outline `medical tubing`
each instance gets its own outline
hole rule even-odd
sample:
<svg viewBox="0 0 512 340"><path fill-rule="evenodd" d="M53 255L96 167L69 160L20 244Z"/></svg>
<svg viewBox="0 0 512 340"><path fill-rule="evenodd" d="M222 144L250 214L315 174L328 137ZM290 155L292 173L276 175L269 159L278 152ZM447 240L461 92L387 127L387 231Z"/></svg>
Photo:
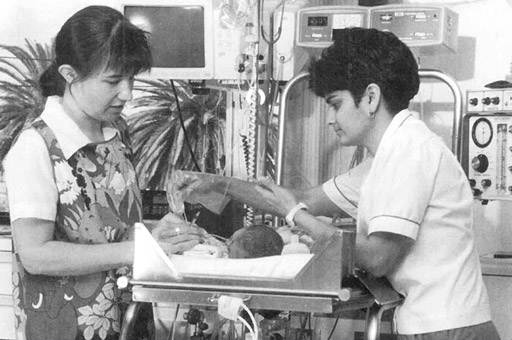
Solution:
<svg viewBox="0 0 512 340"><path fill-rule="evenodd" d="M248 144L248 139L246 135L240 134L241 141L243 154L244 154L244 157L246 169L248 172L249 166L249 161L251 156L249 142Z"/></svg>
<svg viewBox="0 0 512 340"><path fill-rule="evenodd" d="M239 316L237 318L238 322L239 321L249 330L252 339L257 339L256 333L249 324L246 320Z"/></svg>
<svg viewBox="0 0 512 340"><path fill-rule="evenodd" d="M249 110L248 133L244 141L244 153L246 161L247 171L248 178L256 178L256 135L257 125L256 121L257 113L257 84L257 79L249 89ZM245 217L246 225L250 225L254 219L254 208L246 205L246 212ZM255 73L255 69L253 69L253 73Z"/></svg>
<svg viewBox="0 0 512 340"><path fill-rule="evenodd" d="M258 326L255 319L254 315L250 309L243 303L241 305L244 310L246 311L250 318L252 323L253 323L253 333L255 333L250 335L253 335L253 339L258 339ZM241 319L244 321L246 320ZM250 327L249 329L251 329Z"/></svg>

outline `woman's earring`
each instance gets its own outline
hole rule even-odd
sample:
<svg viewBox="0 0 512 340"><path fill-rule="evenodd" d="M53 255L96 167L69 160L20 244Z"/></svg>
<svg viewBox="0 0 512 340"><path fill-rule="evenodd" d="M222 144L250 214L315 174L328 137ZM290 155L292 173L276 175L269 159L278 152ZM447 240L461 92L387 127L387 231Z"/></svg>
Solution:
<svg viewBox="0 0 512 340"><path fill-rule="evenodd" d="M373 119L375 116L376 112L375 111L373 112L369 111L368 116L369 114L369 117Z"/></svg>

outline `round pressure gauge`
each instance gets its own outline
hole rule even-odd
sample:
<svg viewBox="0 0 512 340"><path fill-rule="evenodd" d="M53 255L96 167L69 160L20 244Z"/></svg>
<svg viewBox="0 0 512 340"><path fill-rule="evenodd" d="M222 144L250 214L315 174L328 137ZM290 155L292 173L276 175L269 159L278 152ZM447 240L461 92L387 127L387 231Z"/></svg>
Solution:
<svg viewBox="0 0 512 340"><path fill-rule="evenodd" d="M493 135L493 129L490 121L486 118L478 118L474 123L472 130L472 139L475 144L476 145L481 148L487 147L490 143L492 139Z"/></svg>

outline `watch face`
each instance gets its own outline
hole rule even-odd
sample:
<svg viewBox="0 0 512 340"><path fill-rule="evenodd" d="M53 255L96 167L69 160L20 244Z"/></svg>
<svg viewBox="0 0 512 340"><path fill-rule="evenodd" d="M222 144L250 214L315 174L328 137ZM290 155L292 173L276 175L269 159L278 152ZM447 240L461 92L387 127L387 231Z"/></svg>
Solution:
<svg viewBox="0 0 512 340"><path fill-rule="evenodd" d="M472 139L475 145L481 148L485 147L489 145L492 139L493 135L493 130L492 126L490 122L487 118L480 118L475 121L472 130Z"/></svg>

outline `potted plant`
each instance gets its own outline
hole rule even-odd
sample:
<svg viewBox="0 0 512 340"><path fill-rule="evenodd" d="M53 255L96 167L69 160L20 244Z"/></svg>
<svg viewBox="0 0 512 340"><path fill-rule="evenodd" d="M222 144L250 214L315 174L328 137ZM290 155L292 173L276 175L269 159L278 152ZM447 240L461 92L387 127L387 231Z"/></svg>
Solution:
<svg viewBox="0 0 512 340"><path fill-rule="evenodd" d="M137 79L135 97L126 107L126 117L135 158L136 170L139 175L141 189L165 190L166 177L175 170L193 170L212 173L221 173L225 165L224 143L225 127L225 95L223 91L212 90L200 95L194 94L192 88L184 81L180 81L149 79Z"/></svg>

